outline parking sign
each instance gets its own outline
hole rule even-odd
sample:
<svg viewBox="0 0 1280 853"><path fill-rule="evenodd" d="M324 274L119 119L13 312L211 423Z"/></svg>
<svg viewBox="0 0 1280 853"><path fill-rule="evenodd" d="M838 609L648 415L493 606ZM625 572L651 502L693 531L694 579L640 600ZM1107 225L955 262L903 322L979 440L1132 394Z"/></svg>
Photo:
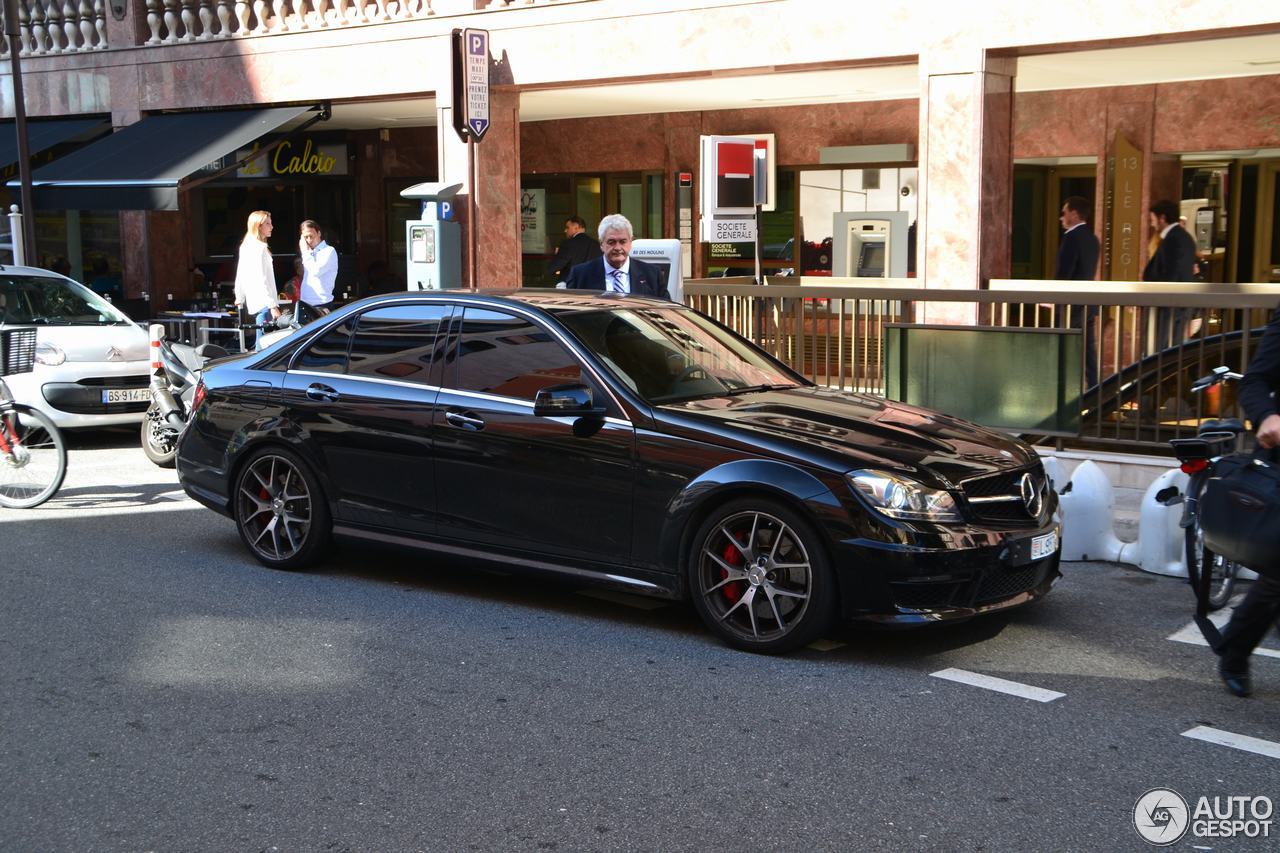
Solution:
<svg viewBox="0 0 1280 853"><path fill-rule="evenodd" d="M478 29L464 29L462 35L463 55L462 60L463 78L462 106L464 110L464 124L475 141L481 140L490 125L489 100L489 32Z"/></svg>

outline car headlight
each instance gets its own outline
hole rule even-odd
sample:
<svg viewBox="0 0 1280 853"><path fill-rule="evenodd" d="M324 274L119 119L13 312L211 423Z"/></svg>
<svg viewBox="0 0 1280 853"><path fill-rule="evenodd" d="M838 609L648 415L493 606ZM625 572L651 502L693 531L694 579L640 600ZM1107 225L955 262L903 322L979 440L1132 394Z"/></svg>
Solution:
<svg viewBox="0 0 1280 853"><path fill-rule="evenodd" d="M34 360L38 363L49 366L56 366L66 362L66 353L59 347L50 343L38 343L35 350Z"/></svg>
<svg viewBox="0 0 1280 853"><path fill-rule="evenodd" d="M891 518L905 520L920 520L936 522L958 522L962 520L953 498L948 492L929 488L905 478L874 469L850 471L845 476L856 491L875 509L882 514Z"/></svg>

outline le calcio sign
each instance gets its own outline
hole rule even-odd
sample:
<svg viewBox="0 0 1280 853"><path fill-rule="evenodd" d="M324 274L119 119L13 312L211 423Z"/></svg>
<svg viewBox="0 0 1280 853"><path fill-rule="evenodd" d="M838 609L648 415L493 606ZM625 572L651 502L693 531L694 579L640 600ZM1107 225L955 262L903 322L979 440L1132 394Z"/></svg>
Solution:
<svg viewBox="0 0 1280 853"><path fill-rule="evenodd" d="M243 178L313 177L343 176L348 174L348 149L345 143L321 144L308 137L300 140L285 140L267 155L254 158L237 170L237 176ZM256 142L253 149L237 152L237 159L244 159L258 150L259 146Z"/></svg>

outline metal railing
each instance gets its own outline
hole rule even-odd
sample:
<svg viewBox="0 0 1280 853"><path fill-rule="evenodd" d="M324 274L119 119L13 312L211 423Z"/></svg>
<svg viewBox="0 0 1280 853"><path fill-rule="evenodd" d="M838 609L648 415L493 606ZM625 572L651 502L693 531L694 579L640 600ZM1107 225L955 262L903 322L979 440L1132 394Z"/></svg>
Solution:
<svg viewBox="0 0 1280 853"><path fill-rule="evenodd" d="M1190 382L1222 363L1242 373L1273 309L1280 303L1280 284L1160 284L1133 282L992 281L988 290L923 289L915 280L779 278L758 286L742 278L690 280L684 283L684 301L737 331L816 383L838 389L885 395L885 327L891 323L944 323L996 328L1079 328L1085 330L1083 376L1087 375L1090 350L1096 365L1096 381L1090 375L1080 391L1080 442L1165 451L1169 437L1193 435L1198 424L1213 417L1242 416L1231 390L1209 398L1190 393Z"/></svg>

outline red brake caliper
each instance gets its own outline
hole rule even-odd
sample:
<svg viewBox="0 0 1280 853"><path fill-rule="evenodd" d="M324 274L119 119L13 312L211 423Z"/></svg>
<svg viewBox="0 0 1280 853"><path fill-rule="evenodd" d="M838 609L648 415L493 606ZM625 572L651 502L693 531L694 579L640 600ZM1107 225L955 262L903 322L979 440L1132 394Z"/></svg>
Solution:
<svg viewBox="0 0 1280 853"><path fill-rule="evenodd" d="M721 588L724 596L730 604L736 604L745 592L745 582L737 581L725 585ZM740 566L743 562L742 554L736 546L730 543L725 546L722 557L725 562L734 567ZM720 568L721 580L728 578L729 572L723 568Z"/></svg>

